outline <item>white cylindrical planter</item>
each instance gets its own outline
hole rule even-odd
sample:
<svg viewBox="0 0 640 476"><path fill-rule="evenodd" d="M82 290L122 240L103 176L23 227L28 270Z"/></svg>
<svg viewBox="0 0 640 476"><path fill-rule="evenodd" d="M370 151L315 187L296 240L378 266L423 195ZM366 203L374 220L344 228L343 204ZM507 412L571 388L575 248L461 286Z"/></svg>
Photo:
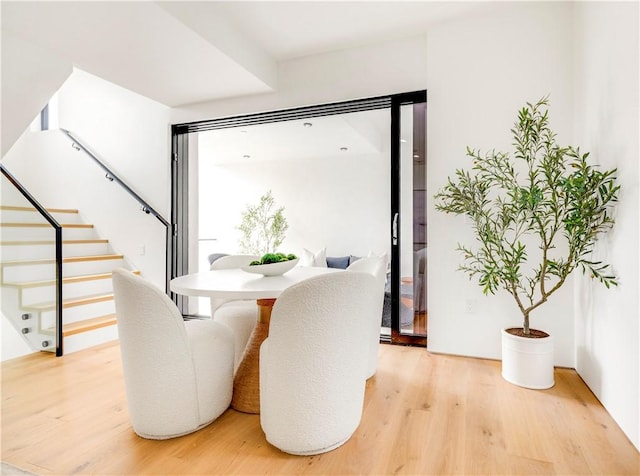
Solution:
<svg viewBox="0 0 640 476"><path fill-rule="evenodd" d="M554 371L553 340L552 336L537 338L529 338L513 335L502 329L502 375L504 379L513 384L527 388L536 389L548 389L554 385Z"/></svg>

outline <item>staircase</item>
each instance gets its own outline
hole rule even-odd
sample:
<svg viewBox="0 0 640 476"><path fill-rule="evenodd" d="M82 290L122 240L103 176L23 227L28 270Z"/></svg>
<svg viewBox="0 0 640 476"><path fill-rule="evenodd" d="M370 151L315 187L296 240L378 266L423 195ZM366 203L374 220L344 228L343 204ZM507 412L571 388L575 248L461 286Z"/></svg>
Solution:
<svg viewBox="0 0 640 476"><path fill-rule="evenodd" d="M56 315L55 244L53 229L33 207L4 205L0 206L0 284L2 292L2 312L34 350L56 351L55 319ZM62 227L63 325L64 353L72 352L117 338L116 318L114 312L111 272L116 267L126 267L124 256L113 252L108 240L98 237L92 225L83 223L77 210L67 209L47 209Z"/></svg>

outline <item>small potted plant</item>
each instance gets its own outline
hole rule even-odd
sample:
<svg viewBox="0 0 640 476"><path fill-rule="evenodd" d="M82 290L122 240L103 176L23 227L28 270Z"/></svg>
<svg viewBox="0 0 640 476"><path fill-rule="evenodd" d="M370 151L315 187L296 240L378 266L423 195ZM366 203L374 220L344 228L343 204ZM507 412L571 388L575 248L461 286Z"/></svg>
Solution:
<svg viewBox="0 0 640 476"><path fill-rule="evenodd" d="M471 171L459 170L435 196L437 210L458 215L466 215L472 224L477 246L473 247L457 244L464 260L459 269L476 279L485 294L493 294L502 289L512 296L523 318L522 326L502 330L502 376L511 383L530 388L548 388L553 386L553 341L546 332L530 328L530 314L541 306L564 284L571 273L578 267L608 288L618 284L609 264L591 260L591 253L599 235L609 230L614 223L610 209L617 199L620 186L616 184L616 169L602 170L588 162L589 153L581 154L578 148L557 146L555 133L549 127L548 96L533 104L528 103L519 112L513 129L514 161L507 153L492 151L483 154L478 150L466 148L473 165Z"/></svg>

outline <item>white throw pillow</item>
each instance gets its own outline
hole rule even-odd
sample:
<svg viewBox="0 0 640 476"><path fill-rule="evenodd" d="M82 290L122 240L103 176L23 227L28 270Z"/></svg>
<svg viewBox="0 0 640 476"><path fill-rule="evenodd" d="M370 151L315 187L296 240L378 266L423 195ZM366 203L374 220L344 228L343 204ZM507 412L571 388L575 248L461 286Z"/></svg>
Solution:
<svg viewBox="0 0 640 476"><path fill-rule="evenodd" d="M302 253L300 259L299 266L316 267L327 267L326 256L326 247L320 250L314 254L313 252L305 248Z"/></svg>

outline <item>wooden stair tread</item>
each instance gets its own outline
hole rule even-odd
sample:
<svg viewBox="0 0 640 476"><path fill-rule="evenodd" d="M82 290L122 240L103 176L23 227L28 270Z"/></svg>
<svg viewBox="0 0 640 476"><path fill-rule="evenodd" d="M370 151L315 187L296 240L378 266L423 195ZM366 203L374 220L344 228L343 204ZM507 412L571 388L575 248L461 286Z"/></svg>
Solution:
<svg viewBox="0 0 640 476"><path fill-rule="evenodd" d="M23 206L15 206L1 205L0 210L13 211L21 211L34 212L38 211L33 207ZM52 213L68 213L77 214L79 210L75 209L70 209L50 208L46 208L47 212Z"/></svg>
<svg viewBox="0 0 640 476"><path fill-rule="evenodd" d="M2 227L52 227L52 225L47 222L42 223L20 222L2 222L0 225ZM77 223L60 223L61 228L93 228L93 224Z"/></svg>
<svg viewBox="0 0 640 476"><path fill-rule="evenodd" d="M109 254L107 255L96 255L72 257L63 258L63 263L72 263L90 261L113 260L123 259L125 257L121 254ZM43 258L45 259L27 260L14 260L2 262L1 261L0 266L14 266L27 265L50 264L54 264L57 260L50 258Z"/></svg>
<svg viewBox="0 0 640 476"><path fill-rule="evenodd" d="M41 240L39 241L1 241L0 246L41 245L55 245L55 240ZM106 239L86 239L84 240L62 240L62 245L83 244L104 244L110 241Z"/></svg>
<svg viewBox="0 0 640 476"><path fill-rule="evenodd" d="M107 273L104 273L85 275L70 276L62 278L63 284L67 284L97 280L112 278L112 271ZM55 285L56 279L47 280L24 282L11 282L3 283L4 286L23 288L30 288ZM140 276L140 270L132 270L131 272Z"/></svg>
<svg viewBox="0 0 640 476"><path fill-rule="evenodd" d="M85 296L67 299L63 300L63 309L89 304L109 301L114 299L113 293L107 293L109 294L104 294ZM24 306L22 307L26 310L43 311L51 310L56 308L56 302L46 302L44 303L33 304Z"/></svg>
<svg viewBox="0 0 640 476"><path fill-rule="evenodd" d="M118 324L116 315L114 313L64 324L62 325L62 336L67 337ZM48 222L44 221L33 223L34 214L26 213L22 218L16 213L11 220L9 213L3 216L4 220L0 225L8 235L10 228L22 228L25 235L30 228L32 236L37 229L52 228ZM108 291L108 282L105 282L102 293L63 299L62 308L65 309L98 303L108 303L114 300L114 294ZM56 218L63 229L93 229L95 225L84 223L66 223L77 221L71 214L78 215L78 209L46 208L49 213L61 214ZM101 254L89 255L94 249L87 248L87 255L65 257L61 260L64 264L124 259L124 255L108 252ZM8 240L0 241L0 246L15 247L26 246L24 254L28 255L29 246L55 246L57 242L46 237L40 238L34 235L33 240L23 241L12 237ZM60 282L64 285L87 282L94 282L112 278L113 273L109 271L88 274L62 277ZM0 263L0 267L12 267L24 265L55 265L55 258L11 259ZM24 289L51 286L55 286L58 281L54 279L42 279L33 281L6 283L1 285L16 288L21 294ZM89 238L87 239L64 239L61 243L65 248L70 245L89 245L108 244L110 240ZM56 310L56 301L32 304L21 307L28 312L42 312ZM0 211L39 213L36 208L29 206L0 205ZM55 335L56 327L40 330L45 334ZM131 270L136 274L140 274L140 270ZM77 292L86 288L75 288ZM100 252L105 248L94 250ZM100 288L96 287L94 293ZM79 315L87 312L82 311Z"/></svg>
<svg viewBox="0 0 640 476"><path fill-rule="evenodd" d="M63 325L63 336L65 337L113 325L117 323L116 314L109 314L103 316L92 318ZM50 333L55 333L55 327L44 330Z"/></svg>

